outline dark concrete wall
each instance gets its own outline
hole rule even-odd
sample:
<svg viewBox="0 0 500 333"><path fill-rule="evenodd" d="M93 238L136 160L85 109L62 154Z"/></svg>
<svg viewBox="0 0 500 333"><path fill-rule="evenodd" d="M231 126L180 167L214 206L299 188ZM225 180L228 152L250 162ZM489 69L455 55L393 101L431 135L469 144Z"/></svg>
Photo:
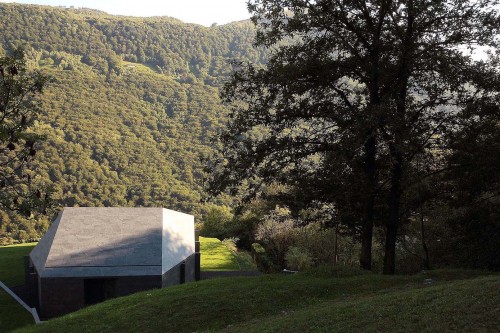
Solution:
<svg viewBox="0 0 500 333"><path fill-rule="evenodd" d="M80 309L85 306L85 301L84 278L40 278L35 274L29 279L30 287L35 290L38 289L38 297L39 312L42 319L46 319L63 315ZM165 287L182 283L196 281L196 275L199 270L199 253L189 256L184 263L180 263L161 276L151 276L101 277L107 279L115 279L115 297L125 296L136 292Z"/></svg>
<svg viewBox="0 0 500 333"><path fill-rule="evenodd" d="M162 287L166 287L183 283L196 281L196 265L199 263L196 259L196 254L193 254L184 260L184 266L181 262L165 273L162 277ZM182 277L184 277L184 281L182 281ZM184 273L181 271L184 270Z"/></svg>
<svg viewBox="0 0 500 333"><path fill-rule="evenodd" d="M141 276L121 277L117 278L116 287L116 297L124 296L141 291L160 288L162 287L162 279L159 275L157 276Z"/></svg>
<svg viewBox="0 0 500 333"><path fill-rule="evenodd" d="M38 284L39 278L35 268L33 265L29 256L25 256L25 293L22 298L24 302L30 306L30 307L34 307L38 308Z"/></svg>
<svg viewBox="0 0 500 333"><path fill-rule="evenodd" d="M77 278L41 278L39 286L39 293L40 297L39 301L40 309L40 317L44 319L62 315L71 312L78 310L84 307L84 290L83 279Z"/></svg>
<svg viewBox="0 0 500 333"><path fill-rule="evenodd" d="M162 287L166 287L179 284L181 283L180 278L181 280L181 263L172 268L168 271L162 275Z"/></svg>
<svg viewBox="0 0 500 333"><path fill-rule="evenodd" d="M80 309L85 306L84 278L42 278L40 281L39 297L40 305L39 310L41 318L46 319L63 315ZM106 278L116 279L115 292L114 297L126 296L138 292L162 287L162 278L159 276L133 276L131 277L103 277Z"/></svg>
<svg viewBox="0 0 500 333"><path fill-rule="evenodd" d="M196 255L192 255L186 259L185 262L185 282L192 282L196 281Z"/></svg>

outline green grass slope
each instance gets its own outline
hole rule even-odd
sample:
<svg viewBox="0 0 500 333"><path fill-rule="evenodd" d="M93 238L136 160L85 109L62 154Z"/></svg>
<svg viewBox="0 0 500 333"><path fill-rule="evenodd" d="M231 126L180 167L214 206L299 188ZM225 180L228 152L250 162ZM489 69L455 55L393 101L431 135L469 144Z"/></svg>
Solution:
<svg viewBox="0 0 500 333"><path fill-rule="evenodd" d="M24 282L24 265L23 256L28 255L34 246L34 244L22 244L19 245L0 247L0 281L10 287L23 284ZM14 329L28 325L33 324L33 320L32 316L5 292L0 288L0 332L8 332Z"/></svg>
<svg viewBox="0 0 500 333"><path fill-rule="evenodd" d="M60 318L53 319L41 325L24 328L18 332L220 332L327 332L344 331L385 332L458 331L488 332L497 328L500 299L500 282L497 275L479 276L475 273L449 271L408 276L384 276L366 273L344 274L341 270L325 273L286 275L271 275L248 278L215 279L136 294L99 304ZM422 282L430 277L435 281L429 286Z"/></svg>
<svg viewBox="0 0 500 333"><path fill-rule="evenodd" d="M23 260L24 256L28 255L35 245L35 243L27 243L29 244L24 244L0 247L0 280L8 286L13 286L20 285L24 283L24 262Z"/></svg>
<svg viewBox="0 0 500 333"><path fill-rule="evenodd" d="M367 296L353 297L349 299L328 301L302 308L297 311L285 312L262 319L256 320L230 327L226 327L222 332L383 332L495 332L499 326L499 319L500 285L498 277L485 277L466 281L459 281L433 287L401 291L384 292Z"/></svg>
<svg viewBox="0 0 500 333"><path fill-rule="evenodd" d="M215 238L200 237L201 268L201 270L207 271L214 270L218 270L222 271L227 270L239 270L239 266L235 256L221 241Z"/></svg>
<svg viewBox="0 0 500 333"><path fill-rule="evenodd" d="M0 333L9 332L15 329L22 327L27 326L34 323L33 317L24 308L5 292L0 287Z"/></svg>

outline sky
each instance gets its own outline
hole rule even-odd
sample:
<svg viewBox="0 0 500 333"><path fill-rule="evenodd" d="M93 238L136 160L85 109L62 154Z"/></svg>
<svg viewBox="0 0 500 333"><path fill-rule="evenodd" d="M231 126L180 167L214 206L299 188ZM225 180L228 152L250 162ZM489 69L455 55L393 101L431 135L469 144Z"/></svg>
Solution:
<svg viewBox="0 0 500 333"><path fill-rule="evenodd" d="M114 15L141 16L168 16L176 18L187 23L196 23L208 26L213 23L222 24L247 19L251 16L247 12L246 0L142 0L138 1L134 0L22 0L8 1L0 0L0 2L9 2L35 4L54 6L71 6L98 9Z"/></svg>

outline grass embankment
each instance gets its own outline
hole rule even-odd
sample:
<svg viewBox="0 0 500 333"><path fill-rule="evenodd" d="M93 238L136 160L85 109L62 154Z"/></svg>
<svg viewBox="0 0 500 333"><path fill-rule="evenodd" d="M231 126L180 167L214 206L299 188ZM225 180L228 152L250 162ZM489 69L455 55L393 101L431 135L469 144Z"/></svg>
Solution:
<svg viewBox="0 0 500 333"><path fill-rule="evenodd" d="M24 282L24 262L23 257L29 254L35 244L23 244L19 245L0 247L0 281L10 287L23 284ZM0 288L0 332L8 332L14 329L28 325L33 324L33 317L25 309Z"/></svg>
<svg viewBox="0 0 500 333"><path fill-rule="evenodd" d="M0 281L4 282L6 285L11 286L22 285L24 282L24 256L28 255L37 243L29 243L27 244L13 245L0 247Z"/></svg>
<svg viewBox="0 0 500 333"><path fill-rule="evenodd" d="M477 272L445 271L409 276L385 276L367 273L342 274L342 271L317 271L309 274L283 275L270 275L248 278L230 278L210 280L141 293L108 301L21 331L36 332L248 332L418 332L426 331L441 332L460 331L490 332L498 329L498 313L500 309L500 286L499 275L479 276ZM429 285L424 284L424 279L433 278L433 283Z"/></svg>
<svg viewBox="0 0 500 333"><path fill-rule="evenodd" d="M200 237L201 269L206 271L215 270L239 270L239 266L235 256L233 254L219 239L213 238Z"/></svg>

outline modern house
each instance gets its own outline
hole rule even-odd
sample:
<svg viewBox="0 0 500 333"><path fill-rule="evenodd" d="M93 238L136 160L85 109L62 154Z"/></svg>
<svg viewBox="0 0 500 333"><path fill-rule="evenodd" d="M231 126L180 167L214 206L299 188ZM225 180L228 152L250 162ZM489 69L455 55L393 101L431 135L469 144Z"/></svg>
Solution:
<svg viewBox="0 0 500 333"><path fill-rule="evenodd" d="M42 239L32 251L26 263L27 276L26 281L33 305L36 306L42 318L49 318L62 315L110 298L127 295L135 292L193 281L199 278L200 257L195 248L194 216L189 215L161 208L64 208Z"/></svg>

